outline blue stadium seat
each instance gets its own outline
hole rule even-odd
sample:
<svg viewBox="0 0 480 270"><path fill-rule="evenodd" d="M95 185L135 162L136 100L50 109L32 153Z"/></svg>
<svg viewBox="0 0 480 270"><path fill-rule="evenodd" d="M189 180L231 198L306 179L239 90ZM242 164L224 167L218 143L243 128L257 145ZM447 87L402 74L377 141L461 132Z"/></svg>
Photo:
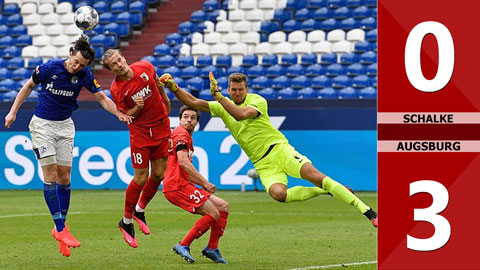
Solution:
<svg viewBox="0 0 480 270"><path fill-rule="evenodd" d="M25 25L19 24L21 25L14 26L11 30L11 34L13 37L17 37L21 35L27 35L27 27Z"/></svg>
<svg viewBox="0 0 480 270"><path fill-rule="evenodd" d="M343 88L352 86L352 81L348 76L344 75L333 77L331 87L336 88Z"/></svg>
<svg viewBox="0 0 480 270"><path fill-rule="evenodd" d="M1 24L0 25L0 38L2 38L6 36L9 36L10 34L10 28L8 26Z"/></svg>
<svg viewBox="0 0 480 270"><path fill-rule="evenodd" d="M120 23L119 25L118 23L119 29L119 37L121 38L125 38L129 37L131 33L130 30L130 24L126 23Z"/></svg>
<svg viewBox="0 0 480 270"><path fill-rule="evenodd" d="M192 34L184 35L183 36L183 41L181 42L186 43L191 45L192 43L193 32Z"/></svg>
<svg viewBox="0 0 480 270"><path fill-rule="evenodd" d="M280 25L278 22L274 21L262 21L260 27L260 33L264 33L268 35L269 34L273 32L281 30L280 29Z"/></svg>
<svg viewBox="0 0 480 270"><path fill-rule="evenodd" d="M292 19L292 13L290 10L284 9L276 9L274 13L274 17L273 17L272 21L277 21L283 24L283 22L287 21Z"/></svg>
<svg viewBox="0 0 480 270"><path fill-rule="evenodd" d="M145 60L149 62L154 66L159 66L158 61L158 59L156 57L152 56L145 56L141 58L141 60Z"/></svg>
<svg viewBox="0 0 480 270"><path fill-rule="evenodd" d="M326 31L330 31L339 28L339 22L336 20L332 18L328 19L327 19L321 22L319 26L321 30Z"/></svg>
<svg viewBox="0 0 480 270"><path fill-rule="evenodd" d="M328 65L337 63L337 54L333 53L324 53L326 54L322 54L320 64L324 65Z"/></svg>
<svg viewBox="0 0 480 270"><path fill-rule="evenodd" d="M359 23L360 27L365 30L367 31L369 30L376 29L377 27L377 20L375 18L371 17L369 17L362 19Z"/></svg>
<svg viewBox="0 0 480 270"><path fill-rule="evenodd" d="M298 61L297 56L296 54L286 54L281 57L281 60L280 64L283 65L290 66L288 65L293 65L297 64Z"/></svg>
<svg viewBox="0 0 480 270"><path fill-rule="evenodd" d="M328 77L324 75L320 75L311 79L311 87L315 89L326 88L331 86L331 81Z"/></svg>
<svg viewBox="0 0 480 270"><path fill-rule="evenodd" d="M347 18L345 19L340 21L340 23L339 27L344 30L347 31L352 29L359 28L360 26L359 22L355 19L353 18Z"/></svg>
<svg viewBox="0 0 480 270"><path fill-rule="evenodd" d="M106 42L105 44L106 48L114 48L118 47L118 43L117 36L114 34L107 33L105 34L106 38Z"/></svg>
<svg viewBox="0 0 480 270"><path fill-rule="evenodd" d="M348 65L359 62L358 61L358 55L354 53L345 53L341 55L340 59L340 63L346 65Z"/></svg>
<svg viewBox="0 0 480 270"><path fill-rule="evenodd" d="M176 58L171 55L164 55L166 56L161 56L157 58L157 66L161 68L167 68L165 67L175 66L176 62Z"/></svg>
<svg viewBox="0 0 480 270"><path fill-rule="evenodd" d="M356 90L351 87L346 87L348 88L344 88L338 91L338 98L341 99L353 99L358 97L358 93Z"/></svg>
<svg viewBox="0 0 480 270"><path fill-rule="evenodd" d="M300 23L297 21L292 19L285 21L282 25L282 31L289 33L300 29Z"/></svg>
<svg viewBox="0 0 480 270"><path fill-rule="evenodd" d="M19 25L21 25L23 22L22 16L19 14L15 14L8 16L5 22L6 25L11 27Z"/></svg>
<svg viewBox="0 0 480 270"><path fill-rule="evenodd" d="M194 64L194 58L192 56L186 55L188 56L180 56L178 57L176 62L176 66L181 68L191 66L195 65Z"/></svg>
<svg viewBox="0 0 480 270"><path fill-rule="evenodd" d="M310 79L307 77L303 75L296 77L291 80L291 88L296 89L303 89L309 87L310 87Z"/></svg>
<svg viewBox="0 0 480 270"><path fill-rule="evenodd" d="M269 88L271 85L270 79L265 76L260 76L255 78L254 78L251 83L250 87L256 90L260 90L262 89Z"/></svg>
<svg viewBox="0 0 480 270"><path fill-rule="evenodd" d="M132 13L136 12L140 12L143 16L146 16L147 9L146 8L146 4L142 1L136 1L129 4L128 11Z"/></svg>
<svg viewBox="0 0 480 270"><path fill-rule="evenodd" d="M113 34L114 34L118 37L116 38L120 38L122 32L120 28L120 25L116 23L112 22L113 23L109 23L104 26L104 33ZM98 26L97 27L98 29Z"/></svg>
<svg viewBox="0 0 480 270"><path fill-rule="evenodd" d="M100 14L107 12L108 12L109 8L106 2L104 1L98 1L100 2L95 2L92 7Z"/></svg>
<svg viewBox="0 0 480 270"><path fill-rule="evenodd" d="M230 98L230 94L229 94L227 89L225 89L221 91L221 94L225 97L226 97ZM252 93L256 92L253 90L248 91L251 93Z"/></svg>
<svg viewBox="0 0 480 270"><path fill-rule="evenodd" d="M99 15L99 24L109 24L115 22L117 16L110 12L106 12Z"/></svg>
<svg viewBox="0 0 480 270"><path fill-rule="evenodd" d="M179 85L179 87L183 88L186 87L186 83L184 79L180 77L173 77L174 81ZM168 92L170 92L169 90Z"/></svg>
<svg viewBox="0 0 480 270"><path fill-rule="evenodd" d="M18 92L14 90L11 90L1 95L1 100L4 101L14 101ZM0 82L0 91L2 91L2 82Z"/></svg>
<svg viewBox="0 0 480 270"><path fill-rule="evenodd" d="M38 91L32 91L28 97L27 97L26 101L28 102L37 101L38 99ZM110 95L109 97L111 98L110 92L109 94Z"/></svg>
<svg viewBox="0 0 480 270"><path fill-rule="evenodd" d="M307 4L307 8L314 10L320 8L325 7L326 2L323 0L309 0Z"/></svg>
<svg viewBox="0 0 480 270"><path fill-rule="evenodd" d="M307 67L306 67L305 71L305 75L308 77L314 77L322 75L326 74L325 73L325 67L321 65L317 64L313 64L315 65L311 65Z"/></svg>
<svg viewBox="0 0 480 270"><path fill-rule="evenodd" d="M12 74L11 76L12 71L6 68L0 68L0 80L2 80L6 79L11 78Z"/></svg>
<svg viewBox="0 0 480 270"><path fill-rule="evenodd" d="M364 75L366 72L364 65L357 63L353 64L352 64L348 66L347 65L346 71L346 75L351 76Z"/></svg>
<svg viewBox="0 0 480 270"><path fill-rule="evenodd" d="M311 10L306 8L304 8L297 10L295 13L295 20L300 21L308 20L309 19L313 18L313 15Z"/></svg>
<svg viewBox="0 0 480 270"><path fill-rule="evenodd" d="M194 77L189 79L186 81L186 87L192 91L197 91L199 92L204 89L204 83L202 78L198 77Z"/></svg>
<svg viewBox="0 0 480 270"><path fill-rule="evenodd" d="M257 65L247 68L245 74L246 75L251 78L255 78L261 76L265 76L266 72L264 67L260 65Z"/></svg>
<svg viewBox="0 0 480 270"><path fill-rule="evenodd" d="M377 63L373 63L373 64L368 65L366 69L366 75L371 76L377 76Z"/></svg>
<svg viewBox="0 0 480 270"><path fill-rule="evenodd" d="M217 57L216 62L216 66L220 67L224 67L227 68L232 65L232 59L231 55L221 55Z"/></svg>
<svg viewBox="0 0 480 270"><path fill-rule="evenodd" d="M371 45L371 50L375 52L377 52L377 44L378 46L377 42L372 42Z"/></svg>
<svg viewBox="0 0 480 270"><path fill-rule="evenodd" d="M291 88L284 88L286 89L279 90L277 93L277 99L296 99L298 94L297 91Z"/></svg>
<svg viewBox="0 0 480 270"><path fill-rule="evenodd" d="M178 45L182 43L183 39L181 35L177 33L172 33L166 36L166 42L169 46L173 46Z"/></svg>
<svg viewBox="0 0 480 270"><path fill-rule="evenodd" d="M0 68L7 68L8 63L9 61L8 59L0 58ZM1 48L0 51L4 52L3 51Z"/></svg>
<svg viewBox="0 0 480 270"><path fill-rule="evenodd" d="M209 77L209 73L212 71L216 78L221 77L220 70L221 69L213 65L208 65L210 66L206 66L200 69L200 77L205 78L205 79Z"/></svg>
<svg viewBox="0 0 480 270"><path fill-rule="evenodd" d="M278 65L273 65L267 68L266 71L266 76L272 78L280 76L285 75L285 70L284 66L279 65L277 64Z"/></svg>
<svg viewBox="0 0 480 270"><path fill-rule="evenodd" d="M331 77L337 76L340 75L344 75L346 71L345 72L345 67L340 64L332 64L328 66L327 66L325 70L325 75Z"/></svg>
<svg viewBox="0 0 480 270"><path fill-rule="evenodd" d="M22 48L14 46L12 46L5 48L3 51L3 58L9 59L10 58L20 57L21 56Z"/></svg>
<svg viewBox="0 0 480 270"><path fill-rule="evenodd" d="M286 6L283 8L293 10L301 9L300 8L298 5L298 2L300 1L292 0L287 0Z"/></svg>
<svg viewBox="0 0 480 270"><path fill-rule="evenodd" d="M375 0L365 0L365 2L366 6L371 7L377 7L377 1Z"/></svg>
<svg viewBox="0 0 480 270"><path fill-rule="evenodd" d="M177 77L181 76L181 71L178 67L174 66L170 66L163 70L163 73L168 73L172 75L172 77Z"/></svg>
<svg viewBox="0 0 480 270"><path fill-rule="evenodd" d="M186 35L194 32L194 24L189 21L185 21L185 22L180 23L178 27L178 33L183 34L181 35Z"/></svg>
<svg viewBox="0 0 480 270"><path fill-rule="evenodd" d="M253 54L249 55L247 55L243 57L242 64L242 66L246 67L250 67L258 64L258 56Z"/></svg>
<svg viewBox="0 0 480 270"><path fill-rule="evenodd" d="M301 62L299 62L303 65L308 66L312 65L317 64L318 60L318 58L316 54L314 53L309 53L301 56Z"/></svg>
<svg viewBox="0 0 480 270"><path fill-rule="evenodd" d="M1 81L0 82L0 91L5 91L3 92L9 91L16 90L16 84L14 80L10 79L5 79Z"/></svg>
<svg viewBox="0 0 480 270"><path fill-rule="evenodd" d="M368 31L367 31L365 35L365 40L369 41L370 42L376 42L377 40L377 29L373 29Z"/></svg>
<svg viewBox="0 0 480 270"><path fill-rule="evenodd" d="M371 98L377 98L377 90L375 88L371 87L367 87L360 90L359 89L358 96L360 98L364 98L362 99Z"/></svg>
<svg viewBox="0 0 480 270"><path fill-rule="evenodd" d="M93 46L103 46L105 49L107 40L106 36L102 34L97 34L99 35L94 35L94 36L90 38L90 44Z"/></svg>
<svg viewBox="0 0 480 270"><path fill-rule="evenodd" d="M219 8L219 5L217 0L206 0L203 4L203 11L208 12L209 12L220 9Z"/></svg>
<svg viewBox="0 0 480 270"><path fill-rule="evenodd" d="M15 40L15 41L14 45L18 47L24 47L30 45L32 45L32 37L28 35L19 35Z"/></svg>
<svg viewBox="0 0 480 270"><path fill-rule="evenodd" d="M42 64L43 63L43 59L40 57L34 57L36 58L32 58L28 60L27 67L29 69L33 69Z"/></svg>
<svg viewBox="0 0 480 270"><path fill-rule="evenodd" d="M158 44L160 45L156 45L154 49L154 53L152 53L156 56L163 56L169 54L170 54L170 49L171 49L169 45L167 44Z"/></svg>
<svg viewBox="0 0 480 270"><path fill-rule="evenodd" d="M330 8L331 9L336 9L341 7L345 5L345 0L327 0L326 2L326 6Z"/></svg>
<svg viewBox="0 0 480 270"><path fill-rule="evenodd" d="M370 11L368 7L364 6L360 6L356 8L352 11L352 17L356 19L362 19L370 16Z"/></svg>
<svg viewBox="0 0 480 270"><path fill-rule="evenodd" d="M283 89L289 87L290 87L290 79L285 76L281 76L274 78L271 82L271 87L274 89Z"/></svg>
<svg viewBox="0 0 480 270"><path fill-rule="evenodd" d="M196 65L199 67L204 67L209 65L213 65L213 60L211 56L209 55L202 55L197 58Z"/></svg>
<svg viewBox="0 0 480 270"><path fill-rule="evenodd" d="M241 66L233 66L229 68L228 67L227 74L228 75L229 75L233 73L244 73L244 68Z"/></svg>
<svg viewBox="0 0 480 270"><path fill-rule="evenodd" d="M297 64L289 66L286 69L285 75L288 77L295 77L299 76L304 75L305 71L305 67L301 65Z"/></svg>
<svg viewBox="0 0 480 270"><path fill-rule="evenodd" d="M13 37L9 36L5 36L5 37L0 38L0 48L6 48L14 45L15 39Z"/></svg>
<svg viewBox="0 0 480 270"><path fill-rule="evenodd" d="M345 6L349 7L350 8L356 8L365 4L365 1L363 0L346 0L345 2Z"/></svg>
<svg viewBox="0 0 480 270"><path fill-rule="evenodd" d="M104 54L105 48L103 47L96 46L92 46L93 50L94 48L95 54L95 60L100 60L103 54Z"/></svg>
<svg viewBox="0 0 480 270"><path fill-rule="evenodd" d="M317 91L316 91L312 88L311 87L307 87L307 88L302 89L297 92L297 99L313 99L317 98Z"/></svg>
<svg viewBox="0 0 480 270"><path fill-rule="evenodd" d="M115 22L118 23L132 23L131 18L131 14L133 13L125 12L121 12L116 15Z"/></svg>
<svg viewBox="0 0 480 270"><path fill-rule="evenodd" d="M215 23L217 22L217 19L216 18L220 15L220 11L218 10L213 10L215 11L208 12L206 13L207 17L207 20Z"/></svg>
<svg viewBox="0 0 480 270"><path fill-rule="evenodd" d="M126 2L122 1L114 1L110 6L110 12L115 13L119 13L128 11L127 10L127 6Z"/></svg>
<svg viewBox="0 0 480 270"><path fill-rule="evenodd" d="M371 16L372 17L376 19L377 19L377 13L378 15L377 11L377 7L373 8L370 8L370 12Z"/></svg>
<svg viewBox="0 0 480 270"><path fill-rule="evenodd" d="M337 20L342 20L351 17L351 13L350 9L344 6L342 7L340 7L335 10L334 10L333 14L333 18Z"/></svg>
<svg viewBox="0 0 480 270"><path fill-rule="evenodd" d="M355 44L354 48L356 52L361 53L372 50L371 44L367 41L360 41Z"/></svg>
<svg viewBox="0 0 480 270"><path fill-rule="evenodd" d="M178 45L173 46L170 52L173 56L177 57L181 54L182 44L178 44Z"/></svg>
<svg viewBox="0 0 480 270"><path fill-rule="evenodd" d="M271 88L268 88L258 91L258 94L265 98L266 99L275 99L277 96L277 91L276 91Z"/></svg>
<svg viewBox="0 0 480 270"><path fill-rule="evenodd" d="M332 18L334 12L326 7L322 7L314 11L312 18L318 21L321 21Z"/></svg>
<svg viewBox="0 0 480 270"><path fill-rule="evenodd" d="M362 64L369 64L376 63L377 61L377 55L376 53L372 51L367 51L369 52L362 53L359 57L359 62Z"/></svg>
<svg viewBox="0 0 480 270"><path fill-rule="evenodd" d="M205 12L201 10L196 10L198 11L195 11L191 14L190 21L194 23L204 22L207 18L207 16Z"/></svg>
<svg viewBox="0 0 480 270"><path fill-rule="evenodd" d="M352 87L357 88L363 88L371 86L372 83L371 78L366 75L359 75L352 78Z"/></svg>
<svg viewBox="0 0 480 270"><path fill-rule="evenodd" d="M21 80L28 79L31 75L32 73L28 70L25 68L20 68L18 69L17 69L12 72L11 79L16 80Z"/></svg>
<svg viewBox="0 0 480 270"><path fill-rule="evenodd" d="M372 78L372 87L378 88L377 87L377 76L373 77Z"/></svg>
<svg viewBox="0 0 480 270"><path fill-rule="evenodd" d="M217 77L218 88L219 86L220 90L223 90L228 89L228 78L227 76L223 76L218 78Z"/></svg>
<svg viewBox="0 0 480 270"><path fill-rule="evenodd" d="M334 99L338 98L338 92L334 89L330 87L329 87L322 89L317 92L317 98L322 99Z"/></svg>
<svg viewBox="0 0 480 270"><path fill-rule="evenodd" d="M205 89L199 92L199 98L204 100L211 101L209 100L214 100L214 98L211 94L210 89Z"/></svg>
<svg viewBox="0 0 480 270"><path fill-rule="evenodd" d="M15 3L10 3L12 4L8 4L4 5L3 10L3 15L8 15L18 14L20 13L20 9L18 5Z"/></svg>
<svg viewBox="0 0 480 270"><path fill-rule="evenodd" d="M278 58L276 54L268 54L263 56L261 65L268 67L272 66L273 65L277 65L278 63Z"/></svg>
<svg viewBox="0 0 480 270"><path fill-rule="evenodd" d="M303 21L300 26L300 30L304 31L305 32L309 32L314 30L318 28L318 24L316 20L312 19L308 19L308 20Z"/></svg>

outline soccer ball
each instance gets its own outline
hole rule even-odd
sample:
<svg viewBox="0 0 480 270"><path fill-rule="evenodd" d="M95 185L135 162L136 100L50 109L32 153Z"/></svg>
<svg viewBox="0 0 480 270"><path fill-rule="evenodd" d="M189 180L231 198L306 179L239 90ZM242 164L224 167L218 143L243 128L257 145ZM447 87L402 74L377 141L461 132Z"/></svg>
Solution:
<svg viewBox="0 0 480 270"><path fill-rule="evenodd" d="M76 10L74 15L74 19L76 26L82 30L87 31L94 29L97 25L99 21L99 16L96 10L90 6L84 6L80 7Z"/></svg>

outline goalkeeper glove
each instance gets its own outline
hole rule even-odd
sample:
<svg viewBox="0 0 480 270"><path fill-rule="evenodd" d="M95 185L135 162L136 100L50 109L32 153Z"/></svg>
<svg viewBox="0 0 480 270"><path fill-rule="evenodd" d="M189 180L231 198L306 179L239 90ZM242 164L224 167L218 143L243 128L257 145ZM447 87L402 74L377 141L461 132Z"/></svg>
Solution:
<svg viewBox="0 0 480 270"><path fill-rule="evenodd" d="M218 84L212 72L209 73L210 85L210 91L211 93L214 97L216 101L219 101L224 98L224 97L218 89Z"/></svg>
<svg viewBox="0 0 480 270"><path fill-rule="evenodd" d="M165 73L159 78L159 82L163 85L167 87L170 91L174 92L178 91L179 87L172 77L169 73Z"/></svg>

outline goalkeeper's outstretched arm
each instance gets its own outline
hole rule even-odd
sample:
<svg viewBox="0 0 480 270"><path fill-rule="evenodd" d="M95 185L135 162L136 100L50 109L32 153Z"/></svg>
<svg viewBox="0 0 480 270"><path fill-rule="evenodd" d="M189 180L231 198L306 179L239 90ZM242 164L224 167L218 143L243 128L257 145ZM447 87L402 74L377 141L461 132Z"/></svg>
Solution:
<svg viewBox="0 0 480 270"><path fill-rule="evenodd" d="M186 105L197 109L203 111L210 113L208 102L202 99L199 99L191 95L191 94L184 90L179 87L174 81L170 74L166 73L167 74L163 74L160 78L161 83L163 83L170 91L174 93L177 98L183 103Z"/></svg>

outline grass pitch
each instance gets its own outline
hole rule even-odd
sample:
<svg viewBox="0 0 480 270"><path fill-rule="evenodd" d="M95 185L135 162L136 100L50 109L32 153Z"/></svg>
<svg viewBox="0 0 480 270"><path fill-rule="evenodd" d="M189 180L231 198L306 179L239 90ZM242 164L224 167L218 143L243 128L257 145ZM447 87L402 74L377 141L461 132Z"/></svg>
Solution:
<svg viewBox="0 0 480 270"><path fill-rule="evenodd" d="M135 224L139 247L135 249L127 246L117 225L123 213L124 190L73 190L70 210L67 221L73 234L83 245L79 248L73 249L70 258L63 257L58 251L57 243L50 234L53 224L41 190L29 191L2 190L0 196L0 269L180 269L286 269L302 268L309 269L322 269L329 265L377 261L377 232L366 218L354 208L328 196L322 196L300 203L283 204L275 201L263 192L246 192L220 191L215 194L230 202L230 214L225 235L221 238L219 248L229 265L219 265L200 255L208 241L209 233L194 241L191 247L192 255L197 261L193 264L188 264L170 250L188 231L200 216L190 214L170 204L159 191L148 207L146 213L147 221L151 230L151 235L143 235ZM377 193L356 193L364 202L376 209ZM375 262L361 265L350 265L347 269L377 269ZM333 266L328 269L343 269Z"/></svg>

